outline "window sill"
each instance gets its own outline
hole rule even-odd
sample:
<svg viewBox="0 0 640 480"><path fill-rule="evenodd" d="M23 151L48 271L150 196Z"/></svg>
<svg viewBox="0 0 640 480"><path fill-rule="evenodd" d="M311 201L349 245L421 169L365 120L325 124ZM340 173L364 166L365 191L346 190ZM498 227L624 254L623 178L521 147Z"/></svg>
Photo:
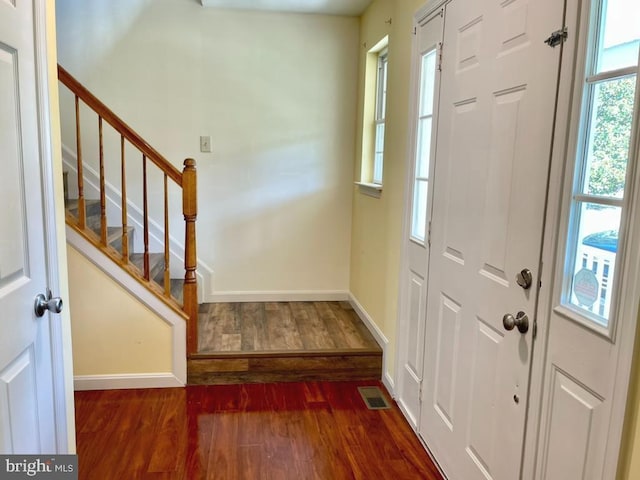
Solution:
<svg viewBox="0 0 640 480"><path fill-rule="evenodd" d="M378 184L369 183L363 182L354 182L359 188L360 193L369 196L376 198L380 198L382 193L382 185Z"/></svg>

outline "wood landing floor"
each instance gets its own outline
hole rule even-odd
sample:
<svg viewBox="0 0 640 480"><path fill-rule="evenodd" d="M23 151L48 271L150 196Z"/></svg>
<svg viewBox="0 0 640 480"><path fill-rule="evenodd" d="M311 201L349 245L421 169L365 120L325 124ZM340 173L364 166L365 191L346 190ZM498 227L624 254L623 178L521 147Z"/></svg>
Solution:
<svg viewBox="0 0 640 480"><path fill-rule="evenodd" d="M268 302L264 303L226 303L204 304L200 306L198 325L199 352L188 358L188 384L221 384L259 382L380 379L382 375L382 350L367 328L348 302Z"/></svg>
<svg viewBox="0 0 640 480"><path fill-rule="evenodd" d="M80 480L111 479L197 480L201 479L244 480L272 479L337 480L347 479L442 480L441 476L395 404L389 410L368 410L357 391L358 386L377 385L384 391L382 384L370 382L316 382L213 386L190 386L178 389L121 390L76 392L76 430Z"/></svg>
<svg viewBox="0 0 640 480"><path fill-rule="evenodd" d="M199 312L198 352L202 353L219 352L252 352L336 350L346 350L379 349L378 345L366 327L348 302L275 302L271 303L219 303L201 304Z"/></svg>

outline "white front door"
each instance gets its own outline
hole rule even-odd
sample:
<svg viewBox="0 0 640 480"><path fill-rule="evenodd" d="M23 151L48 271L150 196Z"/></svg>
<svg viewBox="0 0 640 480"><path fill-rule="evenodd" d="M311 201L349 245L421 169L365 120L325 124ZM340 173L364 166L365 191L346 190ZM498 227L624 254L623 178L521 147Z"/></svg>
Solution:
<svg viewBox="0 0 640 480"><path fill-rule="evenodd" d="M428 288L423 399L419 431L450 479L481 479L514 480L520 476L536 309L544 211L561 46L551 49L543 41L563 23L564 1L552 0L518 0L498 2L485 0L453 0L446 5L437 143ZM531 287L522 288L515 277L526 268L531 272ZM513 326L519 314L528 316L529 328L507 330L504 325Z"/></svg>
<svg viewBox="0 0 640 480"><path fill-rule="evenodd" d="M55 423L49 326L49 314L38 319L34 313L34 298L47 287L40 150L39 140L35 58L33 1L1 1L0 6L0 167L3 171L0 175L0 452L20 454L39 453L56 453Z"/></svg>
<svg viewBox="0 0 640 480"><path fill-rule="evenodd" d="M413 97L411 108L414 121L412 139L412 163L409 170L408 193L405 203L405 215L403 263L403 278L401 283L400 344L398 349L400 368L397 400L414 428L417 428L420 409L420 390L422 382L425 325L426 319L427 271L429 248L428 230L431 204L431 179L434 166L431 160L435 152L435 144L432 140L437 116L437 92L439 81L438 61L443 32L443 11L438 11L419 22L416 28L416 48L412 59L415 63Z"/></svg>

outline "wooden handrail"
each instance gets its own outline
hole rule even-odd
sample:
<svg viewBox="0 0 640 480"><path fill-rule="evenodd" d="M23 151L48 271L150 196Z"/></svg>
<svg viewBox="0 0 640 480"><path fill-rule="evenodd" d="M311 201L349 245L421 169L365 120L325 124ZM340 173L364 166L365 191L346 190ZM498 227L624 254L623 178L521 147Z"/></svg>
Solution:
<svg viewBox="0 0 640 480"><path fill-rule="evenodd" d="M136 278L155 292L168 304L187 317L187 354L197 353L197 323L198 319L197 278L196 272L197 264L195 223L197 215L197 182L195 160L189 158L184 161L184 168L181 172L151 146L121 119L74 78L62 67L58 65L59 81L75 95L75 113L78 181L78 215L75 220L68 212L67 222ZM100 234L98 238L86 225L86 208L84 194L82 150L79 101L81 100L98 115L100 190ZM122 250L121 255L108 245L107 238L105 183L105 160L103 140L103 122L104 120L120 134L120 156L122 227ZM143 232L143 270L140 274L129 261L129 242L127 214L127 191L125 149L125 142L128 142L142 154ZM149 219L147 159L163 172L164 207L163 212L165 230L163 255L164 261L163 284L159 292L154 285L151 276L149 257ZM173 180L182 190L182 207L185 225L184 268L183 302L181 308L171 296L169 234L168 179Z"/></svg>
<svg viewBox="0 0 640 480"><path fill-rule="evenodd" d="M182 186L182 175L180 171L164 157L152 147L138 134L121 119L111 110L65 70L62 66L58 65L58 75L59 81L78 97L138 149L150 160L180 186Z"/></svg>

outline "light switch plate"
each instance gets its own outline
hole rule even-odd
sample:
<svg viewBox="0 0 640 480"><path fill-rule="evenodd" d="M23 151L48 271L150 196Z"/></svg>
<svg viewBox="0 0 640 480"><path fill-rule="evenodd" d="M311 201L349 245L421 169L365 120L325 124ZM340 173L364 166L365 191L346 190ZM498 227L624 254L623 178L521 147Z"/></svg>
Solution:
<svg viewBox="0 0 640 480"><path fill-rule="evenodd" d="M211 151L211 137L209 136L200 136L200 151L204 153L210 153Z"/></svg>

